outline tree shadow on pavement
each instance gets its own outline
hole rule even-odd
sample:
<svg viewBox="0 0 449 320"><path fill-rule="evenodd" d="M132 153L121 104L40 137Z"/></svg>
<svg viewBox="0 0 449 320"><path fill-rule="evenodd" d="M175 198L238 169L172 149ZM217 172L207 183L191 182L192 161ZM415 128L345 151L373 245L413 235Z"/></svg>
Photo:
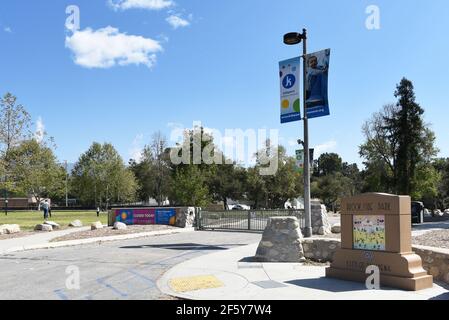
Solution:
<svg viewBox="0 0 449 320"><path fill-rule="evenodd" d="M209 245L190 243L181 243L179 244L159 244L151 245L129 246L125 246L120 249L147 249L151 248L156 249L160 249L177 250L184 251L189 250L196 251L194 250L201 251L212 251L227 250L233 247L242 246L242 244L227 244L216 246L218 245Z"/></svg>

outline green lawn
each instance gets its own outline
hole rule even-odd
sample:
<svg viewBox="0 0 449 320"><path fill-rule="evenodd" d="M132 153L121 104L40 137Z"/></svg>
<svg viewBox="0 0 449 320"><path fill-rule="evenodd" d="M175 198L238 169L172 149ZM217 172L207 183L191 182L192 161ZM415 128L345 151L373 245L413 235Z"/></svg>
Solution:
<svg viewBox="0 0 449 320"><path fill-rule="evenodd" d="M66 228L71 221L78 220L82 221L84 226L89 226L92 222L100 221L106 225L108 220L107 213L102 213L97 218L96 211L92 211L52 211L52 216L49 220L53 221L61 225L62 228ZM19 224L22 230L33 230L37 224L43 223L43 211L12 211L8 212L8 216L5 216L4 212L0 212L0 225L7 224Z"/></svg>

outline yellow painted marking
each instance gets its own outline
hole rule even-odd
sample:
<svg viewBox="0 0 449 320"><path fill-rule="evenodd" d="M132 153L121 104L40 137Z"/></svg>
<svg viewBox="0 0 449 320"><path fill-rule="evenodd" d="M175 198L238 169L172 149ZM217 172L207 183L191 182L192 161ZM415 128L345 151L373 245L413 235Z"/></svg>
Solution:
<svg viewBox="0 0 449 320"><path fill-rule="evenodd" d="M179 278L171 279L169 282L170 287L176 292L187 292L200 290L205 289L210 289L223 287L224 285L219 279L214 276L210 275L200 276Z"/></svg>

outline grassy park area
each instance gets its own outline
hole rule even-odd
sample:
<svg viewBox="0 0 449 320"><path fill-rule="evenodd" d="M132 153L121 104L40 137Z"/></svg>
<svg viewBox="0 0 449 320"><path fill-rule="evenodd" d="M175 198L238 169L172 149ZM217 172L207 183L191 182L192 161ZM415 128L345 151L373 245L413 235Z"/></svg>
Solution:
<svg viewBox="0 0 449 320"><path fill-rule="evenodd" d="M66 228L71 221L78 220L82 221L83 225L87 226L96 221L100 221L104 224L107 224L107 214L103 213L97 218L96 211L92 210L93 211L52 211L52 217L50 220L55 222L61 225L61 228ZM7 224L18 224L22 230L33 230L36 225L43 222L43 213L40 211L12 211L8 212L8 216L5 216L3 212L0 215L0 225Z"/></svg>

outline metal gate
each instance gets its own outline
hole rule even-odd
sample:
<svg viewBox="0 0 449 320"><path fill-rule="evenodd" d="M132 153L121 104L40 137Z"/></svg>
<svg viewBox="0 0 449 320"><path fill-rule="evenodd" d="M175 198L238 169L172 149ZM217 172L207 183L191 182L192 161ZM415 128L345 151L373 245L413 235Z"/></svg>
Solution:
<svg viewBox="0 0 449 320"><path fill-rule="evenodd" d="M264 231L267 225L268 219L272 217L293 216L297 217L299 221L301 230L305 227L305 219L303 210L251 210L249 211L199 211L197 218L197 225L199 230L235 230Z"/></svg>

